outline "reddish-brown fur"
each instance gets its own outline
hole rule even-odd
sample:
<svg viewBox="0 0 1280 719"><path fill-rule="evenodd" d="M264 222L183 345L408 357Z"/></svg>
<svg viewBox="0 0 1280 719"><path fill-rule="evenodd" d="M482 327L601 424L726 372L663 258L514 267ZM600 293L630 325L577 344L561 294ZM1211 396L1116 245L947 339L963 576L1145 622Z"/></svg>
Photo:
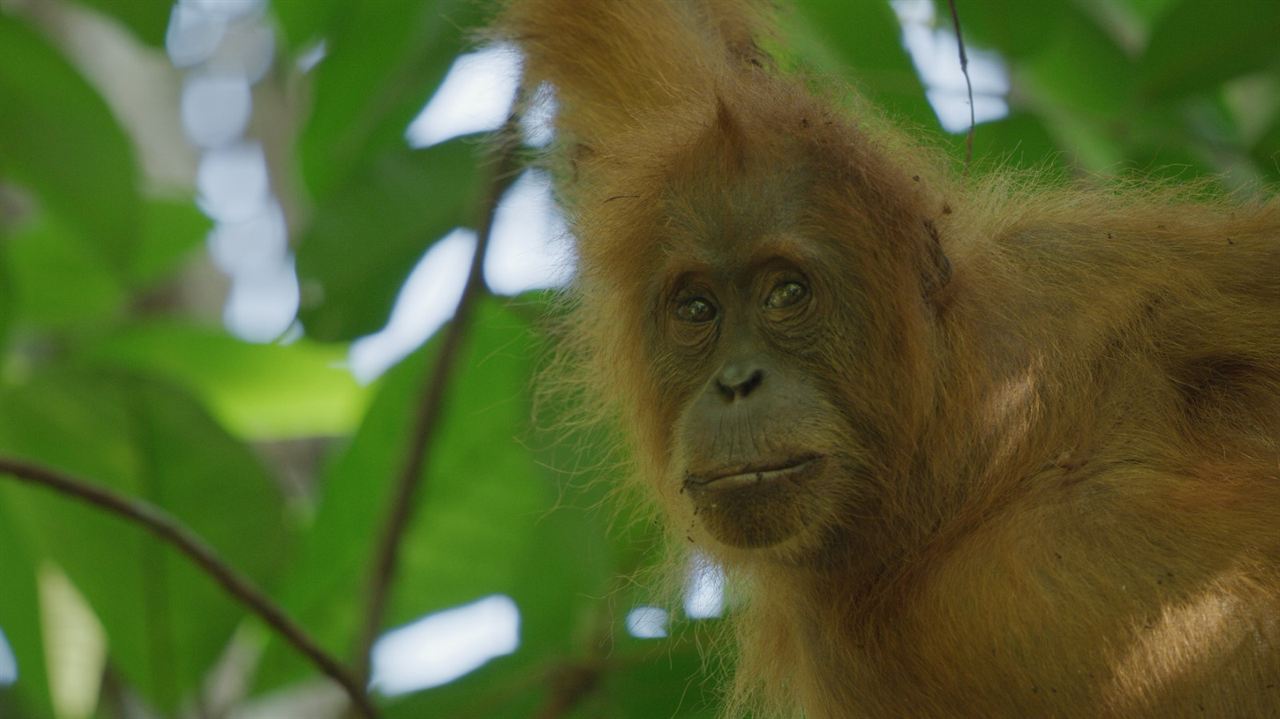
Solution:
<svg viewBox="0 0 1280 719"><path fill-rule="evenodd" d="M1053 189L998 173L965 181L864 109L851 119L773 69L754 41L768 21L760 7L730 0L510 0L498 30L525 50L529 83L549 82L557 94L561 193L577 235L580 263L568 355L579 360L585 403L620 421L630 438L639 484L664 512L676 543L692 539L727 567L749 600L735 618L740 653L727 714L822 717L1045 716L1280 716L1280 202L1204 202L1170 188ZM763 248L815 265L815 306L822 320L793 363L823 391L824 422L803 428L812 448L841 457L842 474L824 475L809 529L773 546L746 550L719 542L699 526L681 485L685 407L707 378L666 327L655 299L673 272L745 258Z"/></svg>

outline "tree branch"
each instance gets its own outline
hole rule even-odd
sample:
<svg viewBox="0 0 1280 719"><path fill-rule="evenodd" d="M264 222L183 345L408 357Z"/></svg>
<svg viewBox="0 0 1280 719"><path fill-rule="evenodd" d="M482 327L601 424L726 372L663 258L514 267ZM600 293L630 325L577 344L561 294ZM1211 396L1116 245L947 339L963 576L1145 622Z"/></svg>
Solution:
<svg viewBox="0 0 1280 719"><path fill-rule="evenodd" d="M364 620L356 649L356 676L366 683L370 674L370 652L382 627L390 589L396 573L400 544L412 518L418 492L422 484L428 449L437 428L445 395L458 352L466 335L475 304L485 292L483 268L497 206L518 167L519 136L518 115L522 100L517 98L515 109L497 135L492 179L483 209L468 278L453 318L445 330L432 372L427 380L416 408L404 461L395 486L383 531L375 551Z"/></svg>
<svg viewBox="0 0 1280 719"><path fill-rule="evenodd" d="M98 485L76 479L51 469L15 459L0 457L0 472L25 483L44 487L107 511L140 526L185 555L199 568L215 580L230 594L344 689L363 718L376 719L377 711L362 687L338 661L329 655L291 618L249 580L228 564L200 537L161 509L143 501L124 497Z"/></svg>
<svg viewBox="0 0 1280 719"><path fill-rule="evenodd" d="M968 96L970 123L966 136L965 175L969 172L972 158L974 137L976 126L976 114L974 105L973 90L972 84L968 69L968 60L963 38L956 0L948 0L958 47L958 53L961 70L965 80Z"/></svg>

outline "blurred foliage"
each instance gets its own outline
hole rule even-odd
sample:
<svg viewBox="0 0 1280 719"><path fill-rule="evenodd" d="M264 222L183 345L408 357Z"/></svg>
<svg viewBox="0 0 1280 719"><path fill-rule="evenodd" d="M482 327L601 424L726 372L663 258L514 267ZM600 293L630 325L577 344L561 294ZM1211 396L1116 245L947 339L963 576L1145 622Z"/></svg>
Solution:
<svg viewBox="0 0 1280 719"><path fill-rule="evenodd" d="M490 172L480 161L485 137L461 138L422 150L406 146L404 130L483 23L487 4L468 0L277 0L270 11L280 34L275 74L304 85L309 104L289 137L299 190L285 204L302 208L290 230L303 292L299 339L260 345L239 340L171 297L207 262L198 248L210 226L191 195L146 181L139 151L97 87L28 9L61 0L0 3L0 454L35 460L159 505L192 526L235 565L261 583L335 655L350 660L372 553L408 443L409 423L439 341L429 342L367 388L340 367L352 340L384 326L403 281L431 244L457 226L476 226ZM451 382L393 589L387 627L498 592L513 597L521 611L520 648L449 685L381 701L389 716L531 716L571 683L588 687L571 716L712 717L716 688L702 666L718 661L697 647L718 622L673 617L672 639L635 640L622 627L627 610L657 595L624 579L653 561L659 540L647 525L617 528L604 503L609 465L577 455L578 440L549 437L530 427L532 378L545 339L533 317L546 311L544 296L483 300ZM1267 189L1280 178L1280 8L1276 0L957 0L968 44L1003 56L1010 72L1009 116L975 129L975 171L1014 166L1065 178L1126 174L1218 177L1224 189ZM53 494L0 480L0 630L17 659L21 680L0 692L0 717L53 718L46 627L53 611L40 577L54 566L72 582L106 632L109 685L94 716L128 716L121 693L165 715L192 715L233 645L261 652L260 661L229 662L245 675L246 701L319 677L204 576L137 528ZM940 129L889 5L881 0L798 0L785 17L786 62L822 77L842 79L960 162L965 141ZM124 29L147 53L162 54L170 0L80 0L81 7ZM281 449L306 439L324 447L318 468L280 459ZM296 60L322 41L327 55L314 69L300 70ZM949 7L938 0L938 27L950 29Z"/></svg>

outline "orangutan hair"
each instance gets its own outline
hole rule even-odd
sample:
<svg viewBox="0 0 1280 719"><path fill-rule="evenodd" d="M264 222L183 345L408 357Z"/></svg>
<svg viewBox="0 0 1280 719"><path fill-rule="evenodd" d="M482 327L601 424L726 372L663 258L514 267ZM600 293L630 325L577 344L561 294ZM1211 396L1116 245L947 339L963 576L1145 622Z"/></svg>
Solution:
<svg viewBox="0 0 1280 719"><path fill-rule="evenodd" d="M749 599L733 616L738 654L725 714L810 717L1063 716L1280 716L1280 202L1210 199L1174 188L1045 186L999 171L968 179L865 107L849 113L778 69L763 50L771 30L768 4L736 0L508 0L496 31L522 49L526 84L554 92L558 140L550 155L580 257L568 341L585 402L625 429L636 482L664 517L674 545L696 547L724 565Z"/></svg>

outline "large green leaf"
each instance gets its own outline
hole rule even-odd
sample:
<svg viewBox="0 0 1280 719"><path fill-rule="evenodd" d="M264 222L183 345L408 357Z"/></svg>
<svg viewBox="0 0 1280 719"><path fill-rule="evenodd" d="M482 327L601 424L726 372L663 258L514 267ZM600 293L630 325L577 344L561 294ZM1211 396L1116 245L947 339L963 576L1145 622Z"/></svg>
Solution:
<svg viewBox="0 0 1280 719"><path fill-rule="evenodd" d="M227 435L191 399L169 387L119 373L59 371L0 392L0 452L32 459L159 505L185 521L237 567L262 583L270 578L286 550L279 493L250 450ZM0 492L11 516L18 516L38 548L59 564L82 592L107 630L111 662L131 685L165 711L172 711L182 698L197 689L245 613L214 582L173 551L133 525L53 493L0 480Z"/></svg>
<svg viewBox="0 0 1280 719"><path fill-rule="evenodd" d="M1129 6L1140 18L1148 24L1152 23L1162 15L1168 11L1169 7L1175 4L1179 0L1125 0L1125 5Z"/></svg>
<svg viewBox="0 0 1280 719"><path fill-rule="evenodd" d="M541 463L542 456L531 437L531 380L540 350L538 339L526 319L493 299L476 319L476 332L467 353L461 355L446 407L448 419L434 438L434 451L422 500L423 510L406 535L401 558L401 577L392 595L388 623L399 624L421 616L425 611L457 604L486 593L503 592L512 595L523 610L522 632L526 640L545 628L544 637L562 639L580 601L610 575L610 549L580 496L567 493ZM554 607L555 619L539 626L539 620ZM525 314L540 306L522 302ZM559 559L572 556L572 563Z"/></svg>
<svg viewBox="0 0 1280 719"><path fill-rule="evenodd" d="M703 653L713 651L710 645L701 647L692 641L672 640L648 640L649 647L628 652L625 660L616 663L617 668L605 672L596 705L598 715L619 719L646 719L650 717L678 717L682 719L717 719L724 694L719 682L724 678L711 668L718 664Z"/></svg>
<svg viewBox="0 0 1280 719"><path fill-rule="evenodd" d="M470 582L465 567L479 557L495 553L506 561L484 567L490 574L487 583L513 598L520 610L519 645L515 653L492 662L458 681L395 700L393 717L466 715L483 706L491 710L488 716L525 716L529 700L541 700L539 676L553 665L587 655L604 639L596 633L598 618L607 615L615 600L610 588L613 581L623 582L616 549L606 530L608 511L597 506L599 498L562 486L555 492L538 497L515 519L482 511L468 518L455 515L450 523L432 522L439 514L417 523L406 546L414 549L415 559L407 561L406 581L396 587L392 609L393 625L417 617L427 608L441 608L419 599L419 595L440 597L441 607L458 602L445 593L451 584L463 589ZM516 479L543 490L556 486L556 479L539 466L528 466L510 475L507 484ZM460 524L485 526L483 544L475 546L465 542L478 534L474 527L462 530L463 542L443 536ZM504 527L511 529L514 520L515 537L498 536ZM493 702L493 696L510 691L506 702ZM485 438L468 441L478 452ZM444 587L431 586L437 577L444 579Z"/></svg>
<svg viewBox="0 0 1280 719"><path fill-rule="evenodd" d="M317 209L297 251L297 270L304 294L299 316L309 335L322 340L349 339L376 331L384 325L402 283L429 246L452 228L473 222L479 189L477 166L478 144L476 138L463 138L418 151L403 148L387 153L348 181L342 191Z"/></svg>
<svg viewBox="0 0 1280 719"><path fill-rule="evenodd" d="M1122 145L1135 103L1135 70L1129 57L1095 21L1077 12L1067 12L1053 42L1014 70L1013 81L1018 90L1013 99L1015 113L1027 112L1037 116L1064 152L1065 164L1081 167L1090 172L1110 172L1124 159Z"/></svg>
<svg viewBox="0 0 1280 719"><path fill-rule="evenodd" d="M537 717L539 708L544 705L549 665L529 660L527 643L522 639L521 646L515 654L498 658L457 680L436 688L390 699L386 703L385 716L389 719L414 719L431 716L452 716L485 719L505 717Z"/></svg>
<svg viewBox="0 0 1280 719"><path fill-rule="evenodd" d="M511 468L508 474L556 488L529 528L527 516L516 523L521 545L491 547L514 558L518 571L505 570L493 582L515 600L520 610L520 645L514 654L495 660L457 681L390 701L389 717L450 716L498 717L535 715L551 698L556 676L596 662L603 664L599 688L584 706L587 716L712 716L688 711L693 705L709 706L709 700L688 688L700 681L696 651L684 653L692 647L667 641L638 641L626 636L623 619L634 603L652 603L657 588L642 581L636 592L626 589L640 570L652 564L661 553L659 528L648 522L635 522L609 498L624 472L608 445L616 440L605 432L586 435L571 424L560 424L554 398L542 398L537 430L521 435L521 444L533 450L534 468ZM416 523L407 546L414 548L420 570L410 572L394 596L392 617L407 619L422 613L421 597L440 593L432 582L463 576L465 562L472 562L472 543L455 539L473 534L439 521ZM460 437L451 441L476 453L455 471L461 478L493 463L484 460L494 443L486 437ZM514 342L499 352L513 357L530 354L531 346ZM481 510L478 519L503 527L502 518Z"/></svg>
<svg viewBox="0 0 1280 719"><path fill-rule="evenodd" d="M313 113L301 137L300 148L305 179L317 204L326 204L368 157L377 157L387 150L404 144L405 129L439 84L464 43L468 29L479 28L485 4L469 0L379 0L375 2L343 3L330 23L326 59L316 68Z"/></svg>
<svg viewBox="0 0 1280 719"><path fill-rule="evenodd" d="M523 643L516 654L496 659L480 669L448 685L390 700L385 713L388 719L414 719L431 716L495 719L538 716L552 703L559 683L571 680L573 673L590 672L589 689L573 712L564 716L621 719L651 719L655 717L677 717L681 719L714 719L719 716L722 677L706 667L717 667L716 660L708 657L711 647L680 639L645 640L643 648L630 638L621 640L624 647L606 645L593 647L596 653L589 658L576 654L528 656L529 648ZM625 635L620 612L613 629Z"/></svg>
<svg viewBox="0 0 1280 719"><path fill-rule="evenodd" d="M35 190L48 209L59 214L112 269L122 271L128 267L134 252L142 213L132 147L102 98L50 44L21 22L0 14L0 104L0 175L10 175Z"/></svg>
<svg viewBox="0 0 1280 719"><path fill-rule="evenodd" d="M125 298L125 291L119 274L111 269L60 216L40 211L12 233L8 243L10 289L17 318L23 323L54 327L86 326L100 321L118 312Z"/></svg>
<svg viewBox="0 0 1280 719"><path fill-rule="evenodd" d="M638 640L627 635L624 622L630 607L619 602L619 595L594 596L594 612L579 612L576 623L560 625L561 637L574 637L579 647L574 651L548 651L549 647L532 645L523 639L517 653L498 659L450 684L390 700L386 712L389 719L413 719L426 716L463 716L478 719L537 716L556 700L558 685L586 673L585 685L590 687L567 716L619 719L649 719L653 717L678 717L682 719L713 719L720 716L724 660L709 633L723 630L718 620L699 622L677 619L670 624L671 638ZM599 629L597 622L605 622L606 636L581 636L583 627ZM523 623L530 613L522 611L522 636Z"/></svg>
<svg viewBox="0 0 1280 719"><path fill-rule="evenodd" d="M18 531L18 523L6 505L4 497L0 496L0 600L0 628L14 654L18 671L18 681L9 688L0 687L0 715L39 719L52 716L45 656L42 642L40 608L36 582L36 566L26 542Z"/></svg>
<svg viewBox="0 0 1280 719"><path fill-rule="evenodd" d="M440 426L432 439L414 525L404 544L393 609L393 622L497 592L509 592L539 513L553 501L551 487L541 482L528 450L519 443L528 415L527 383L532 360L527 326L491 299L478 308L469 340L456 365ZM351 442L326 469L316 520L284 588L284 600L340 655L350 651L357 614L365 599L368 563L388 510L391 490L403 463L413 412L439 339L401 362L382 379L368 413ZM423 592L415 598L406 593L408 586ZM264 677L268 684L279 681L280 674Z"/></svg>
<svg viewBox="0 0 1280 719"><path fill-rule="evenodd" d="M150 200L143 205L143 222L134 253L127 266L114 270L83 238L63 216L43 211L34 214L12 232L9 242L10 283L6 283L18 316L25 323L55 327L85 326L116 314L127 298L127 289L156 283L188 257L203 240L211 222L188 200Z"/></svg>
<svg viewBox="0 0 1280 719"><path fill-rule="evenodd" d="M1274 65L1280 58L1280 3L1273 0L1235 0L1227 4L1214 0L1181 0L1160 17L1154 26L1146 52L1139 66L1142 89L1147 96L1160 100L1183 96L1208 89L1216 84L1250 71Z"/></svg>
<svg viewBox="0 0 1280 719"><path fill-rule="evenodd" d="M1242 144L1235 118L1219 96L1203 96L1189 99L1176 106L1158 105L1134 116L1126 148L1127 163L1143 177L1163 177L1170 180L1192 180L1198 176L1220 172L1222 168L1214 165L1214 155L1223 148Z"/></svg>
<svg viewBox="0 0 1280 719"><path fill-rule="evenodd" d="M143 208L142 230L138 237L138 245L129 270L129 279L136 284L149 284L161 279L191 256L192 251L201 246L212 226L212 222L189 198L175 199L148 199Z"/></svg>
<svg viewBox="0 0 1280 719"><path fill-rule="evenodd" d="M1031 85L1036 97L1050 98L1055 104L1053 109L1067 109L1096 123L1113 121L1132 105L1134 92L1134 70L1132 61L1108 34L1093 20L1080 13L1063 11L1060 26L1039 53L1030 59L1018 77Z"/></svg>
<svg viewBox="0 0 1280 719"><path fill-rule="evenodd" d="M279 23L285 42L291 51L296 52L309 44L330 34L333 19L340 6L340 0L274 0L270 5Z"/></svg>
<svg viewBox="0 0 1280 719"><path fill-rule="evenodd" d="M13 288L13 282L8 249L9 238L0 226L0 356L4 356L8 343L9 337L15 314L15 300Z"/></svg>
<svg viewBox="0 0 1280 719"><path fill-rule="evenodd" d="M1280 180L1280 118L1256 141L1250 152L1262 171L1273 180Z"/></svg>
<svg viewBox="0 0 1280 719"><path fill-rule="evenodd" d="M321 346L303 339L286 345L243 342L219 330L176 324L153 324L126 328L109 335L84 354L90 360L161 375L181 383L203 400L215 415L237 435L257 440L345 434L353 429L365 407L367 393L342 366L345 359L345 347Z"/></svg>
<svg viewBox="0 0 1280 719"><path fill-rule="evenodd" d="M83 4L115 18L131 30L138 39L154 47L164 47L166 32L174 4L173 0L78 0Z"/></svg>

